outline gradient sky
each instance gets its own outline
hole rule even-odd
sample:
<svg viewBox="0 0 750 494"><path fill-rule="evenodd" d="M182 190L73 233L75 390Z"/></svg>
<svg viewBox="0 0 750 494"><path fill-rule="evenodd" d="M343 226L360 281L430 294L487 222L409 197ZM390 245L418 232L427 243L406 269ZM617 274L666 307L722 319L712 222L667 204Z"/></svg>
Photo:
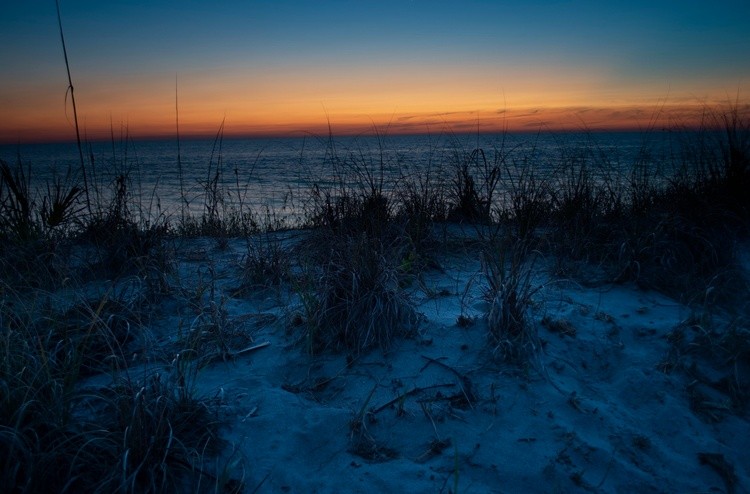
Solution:
<svg viewBox="0 0 750 494"><path fill-rule="evenodd" d="M89 138L108 137L111 123L117 133L126 126L131 136L175 135L175 82L179 91L180 135L215 134L224 118L226 135L323 132L329 120L335 133L357 132L375 125L392 133L490 130L504 126L512 130L646 127L656 114L683 123L698 109L738 99L745 104L750 96L750 1L593 1L557 0L444 2L433 0L367 1L176 1L60 0L60 4L80 123ZM53 0L2 0L0 11L0 142L27 142L74 138L71 105L66 98L67 80Z"/></svg>

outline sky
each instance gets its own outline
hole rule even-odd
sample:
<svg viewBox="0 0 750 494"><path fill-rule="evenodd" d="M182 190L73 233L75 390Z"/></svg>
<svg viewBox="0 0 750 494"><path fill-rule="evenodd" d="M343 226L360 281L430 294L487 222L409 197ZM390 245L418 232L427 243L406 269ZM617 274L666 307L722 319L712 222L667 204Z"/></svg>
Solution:
<svg viewBox="0 0 750 494"><path fill-rule="evenodd" d="M325 1L59 0L80 128L87 139L109 138L111 131L140 138L176 135L177 120L181 136L215 135L223 121L225 135L294 135L327 132L329 124L335 134L367 132L412 133L515 131L646 128L652 125L690 124L703 109L750 101L750 1L573 0L483 1L446 2L438 0ZM74 139L73 113L54 0L0 0L0 142L15 143Z"/></svg>

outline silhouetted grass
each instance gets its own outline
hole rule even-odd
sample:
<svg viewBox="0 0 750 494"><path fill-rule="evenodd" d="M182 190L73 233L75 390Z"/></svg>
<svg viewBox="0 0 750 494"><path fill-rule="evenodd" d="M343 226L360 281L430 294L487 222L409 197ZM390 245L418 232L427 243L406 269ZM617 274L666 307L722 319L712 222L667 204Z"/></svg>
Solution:
<svg viewBox="0 0 750 494"><path fill-rule="evenodd" d="M382 147L372 160L360 152L340 156L334 142L329 139L327 161L333 172L332 185L324 187L314 183L307 223L316 230L298 251L303 272L297 285L306 312L305 331L309 348L314 354L326 348L349 351L356 354L373 347L388 348L397 337L415 334L418 320L417 314L400 286L400 269L429 234L425 230L436 214L428 208L437 207L434 198L420 194L413 184L411 191L402 196L421 209L414 211L399 210L396 201L398 194L385 188L384 175L385 160Z"/></svg>
<svg viewBox="0 0 750 494"><path fill-rule="evenodd" d="M167 492L185 490L212 475L202 460L222 444L218 437L218 403L197 395L198 367L230 358L252 340L232 319L226 307L229 297L280 286L292 287L304 309L298 326L312 354L335 349L355 355L373 348L387 349L399 339L417 334L419 317L403 287L428 266L431 253L445 247L436 233L438 225L459 221L493 233L479 238L486 285L489 345L496 355L519 362L540 348L533 311L537 289L533 278L544 254L584 266L564 275L585 277L592 266L605 274L599 282L631 283L663 292L701 312L737 303L748 293L735 258L738 243L746 239L750 218L750 128L746 114L737 106L710 114L699 131L673 131L674 154L657 168L649 165L647 142L631 164L612 163L595 148L562 149L554 167L532 149L525 155L513 155L502 145L488 153L479 148L407 173L387 157L383 136L375 153L341 149L331 136L324 142L329 175L315 182L302 200L307 239L292 247L258 229L275 223L246 208L236 169L236 191L225 185L220 133L201 188L202 209L193 217L181 201L181 211L162 211L143 195L137 169L120 164L111 178L92 172L87 189L70 174L35 187L30 165L0 163L0 475L3 492L118 491L131 492ZM174 271L177 238L208 236L222 249L234 238L246 238L247 250L237 266L235 291L223 297L216 285L218 275L208 268L206 278L187 287ZM175 332L176 341L158 345L144 330L153 302L162 297L193 312ZM730 364L747 365L748 337L740 314L735 325L702 333L712 341L694 339L697 346L715 345L716 354ZM135 343L152 358L180 353L161 374L130 368ZM738 408L746 405L745 376L728 372L726 385ZM85 388L85 377L110 373L112 384L94 390ZM60 288L74 293L74 303L54 308L50 296ZM91 296L87 282L105 282L113 288L105 295ZM118 290L125 285L138 287L127 293Z"/></svg>

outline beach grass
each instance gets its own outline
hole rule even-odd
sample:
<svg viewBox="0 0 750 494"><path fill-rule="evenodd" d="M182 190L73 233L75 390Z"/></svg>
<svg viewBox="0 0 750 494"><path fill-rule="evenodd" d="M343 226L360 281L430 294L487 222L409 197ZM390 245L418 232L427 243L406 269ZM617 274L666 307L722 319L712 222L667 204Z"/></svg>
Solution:
<svg viewBox="0 0 750 494"><path fill-rule="evenodd" d="M544 350L533 309L541 289L534 277L551 258L559 276L580 283L631 283L643 289L657 290L692 308L696 318L674 334L674 349L665 368L689 372L693 361L724 372L735 410L745 410L749 399L732 364L748 365L747 282L739 275L738 248L747 239L750 209L750 121L736 106L712 111L700 130L674 129L676 152L659 170L639 160L616 170L593 148L572 152L561 145L561 165L544 175L533 150L526 157L511 159L505 148L458 152L444 162L434 162L421 174L404 174L397 184L385 183L385 153L343 152L329 135L327 159L333 181L312 183L306 197L301 239L292 246L272 235L273 214L247 210L238 191L222 189L221 135L216 136L216 155L207 166L202 213L155 210L132 193L139 178L124 171L111 183L96 183L92 172L86 185L69 175L34 188L31 167L0 162L0 408L0 464L3 492L76 491L168 492L192 490L216 491L238 485L230 473L213 470L211 459L221 454L221 400L197 395L200 369L253 347L253 339L225 308L236 297L249 297L268 290L287 290L299 310L290 327L301 349L313 355L345 352L352 360L374 349L388 351L405 338L420 338L420 315L407 290L425 272L435 268L430 253L451 248L438 231L453 224L482 233L471 239L481 256L486 299L485 319L490 354L520 364ZM191 282L177 272L176 259L185 243L209 239L220 253L235 239L247 246L227 290L219 273L209 269ZM160 301L175 305L181 324L170 338L149 334L148 325ZM732 311L734 324L710 326L711 313ZM57 291L69 293L67 305L56 301ZM694 405L701 408L700 387L694 388ZM90 382L107 375L104 385L91 386ZM92 283L108 287L92 295Z"/></svg>

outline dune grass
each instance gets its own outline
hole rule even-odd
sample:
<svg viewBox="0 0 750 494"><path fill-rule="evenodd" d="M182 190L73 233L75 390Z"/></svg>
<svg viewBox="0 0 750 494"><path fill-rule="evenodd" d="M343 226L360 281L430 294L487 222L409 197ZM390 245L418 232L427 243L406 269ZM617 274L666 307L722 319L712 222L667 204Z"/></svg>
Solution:
<svg viewBox="0 0 750 494"><path fill-rule="evenodd" d="M0 476L3 492L172 492L184 490L186 485L210 484L203 460L220 449L218 402L195 395L197 368L177 356L165 373L128 371L129 341L143 337L139 333L144 330L137 321L140 309L124 299L103 299L76 305L62 314L42 300L32 300L4 285L0 319L2 324L0 382ZM111 375L111 383L102 387L84 386L86 377L102 374Z"/></svg>
<svg viewBox="0 0 750 494"><path fill-rule="evenodd" d="M394 167L381 148L372 154L339 149L330 135L325 161L334 179L311 185L304 203L304 239L290 246L259 228L272 223L244 206L242 191L223 188L220 135L202 187L203 212L193 217L183 202L181 211L162 211L142 202L137 173L124 165L109 183L93 172L85 185L69 174L35 189L28 165L0 163L0 464L3 492L79 491L168 492L202 489L216 492L222 473L211 470L208 460L220 451L221 402L196 393L200 367L231 357L253 342L225 310L229 299L287 286L302 308L291 329L311 354L340 351L355 356L376 349L388 350L402 338L420 336L420 317L406 290L424 271L435 267L430 254L444 248L438 227L451 223L477 226L481 256L488 310L483 325L493 357L520 363L541 350L533 307L539 288L533 277L551 259L562 277L583 281L594 269L606 283L630 283L664 292L702 314L740 306L733 325L703 331L695 345L676 344L669 368L686 368L695 346L711 347L726 362L746 364L750 345L741 300L748 292L737 265L736 246L747 239L750 211L750 123L739 107L714 113L697 132L676 129L673 160L656 171L639 160L616 168L594 148L570 150L561 144L559 166L545 168L533 149L520 158L503 147L461 151L418 172L403 173L396 183L387 183L385 169ZM230 293L217 288L215 272L189 288L174 270L179 242L201 236L211 237L219 250L235 239L244 239L247 248ZM165 299L186 309L175 341L163 345L147 331L154 305ZM747 395L728 366L727 381L738 409L746 407ZM76 292L75 303L57 307L51 297L58 289ZM146 368L131 363L133 352L146 352L162 366ZM105 280L111 288L95 297L85 294L89 283ZM88 379L110 375L110 384L91 389Z"/></svg>

